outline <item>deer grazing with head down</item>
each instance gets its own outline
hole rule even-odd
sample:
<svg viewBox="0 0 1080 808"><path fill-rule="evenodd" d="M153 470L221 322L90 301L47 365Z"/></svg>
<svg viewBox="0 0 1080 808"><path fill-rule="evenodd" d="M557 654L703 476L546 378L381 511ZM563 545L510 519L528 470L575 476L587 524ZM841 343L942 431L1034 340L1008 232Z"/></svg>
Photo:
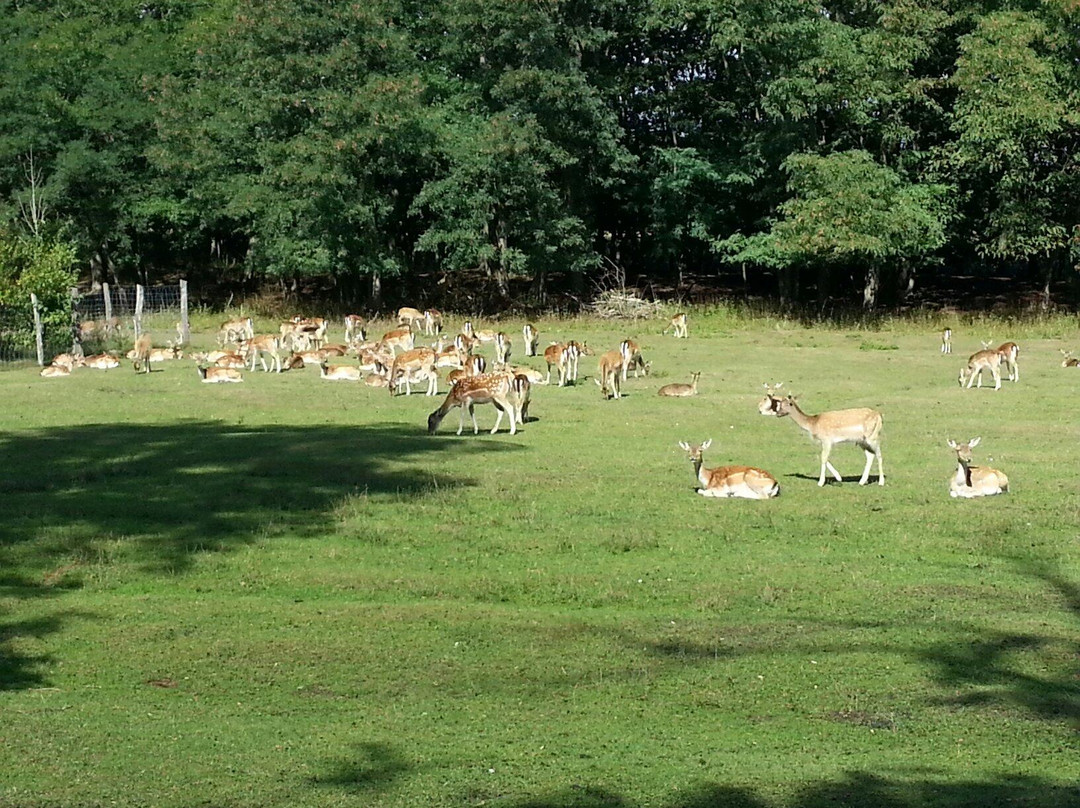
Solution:
<svg viewBox="0 0 1080 808"><path fill-rule="evenodd" d="M973 498L1000 494L1009 491L1009 481L1005 474L993 468L970 465L973 458L972 449L980 443L981 437L976 437L965 443L958 443L950 439L947 445L956 452L958 465L956 473L950 480L949 488L951 498Z"/></svg>
<svg viewBox="0 0 1080 808"><path fill-rule="evenodd" d="M674 337L679 338L688 338L688 332L687 315L684 313L679 313L671 318L668 325L662 333L666 334L668 330L673 330Z"/></svg>
<svg viewBox="0 0 1080 808"><path fill-rule="evenodd" d="M494 434L498 431L504 411L510 415L510 434L516 434L517 420L512 388L514 376L509 373L495 372L460 379L452 386L443 403L437 410L431 413L428 419L428 432L433 435L448 412L457 407L461 408L458 436L463 432L466 409L472 418L475 435L479 431L474 409L477 404L492 404L496 409L498 418L490 434Z"/></svg>
<svg viewBox="0 0 1080 808"><path fill-rule="evenodd" d="M960 386L970 389L978 376L977 387L981 388L983 370L989 370L995 383L994 390L999 390L1001 386L1000 369L1002 355L998 350L989 348L990 343L983 342L984 349L971 355L966 366L961 368L958 380Z"/></svg>
<svg viewBox="0 0 1080 808"><path fill-rule="evenodd" d="M773 498L779 495L780 489L777 480L767 472L757 468L744 466L728 466L710 469L703 467L702 453L711 446L713 440L709 439L701 445L691 445L686 442L679 442L679 446L686 451L694 468L695 476L703 487L696 489L697 493L706 497L727 497L759 500Z"/></svg>
<svg viewBox="0 0 1080 808"><path fill-rule="evenodd" d="M152 337L148 334L142 334L135 340L133 350L133 365L136 372L141 371L147 373L151 373L151 363L150 359L153 348L152 343Z"/></svg>
<svg viewBox="0 0 1080 808"><path fill-rule="evenodd" d="M777 417L789 417L815 441L821 446L821 467L818 483L819 487L825 485L826 471L830 472L838 482L842 482L842 477L829 461L832 448L840 443L854 443L864 450L866 463L859 485L867 484L874 457L878 462L878 485L884 485L881 446L882 415L877 411L869 408L858 408L824 412L817 415L808 415L800 409L794 396L777 396L779 384L775 389L766 384L766 395L759 403L759 414Z"/></svg>
<svg viewBox="0 0 1080 808"><path fill-rule="evenodd" d="M639 377L639 370L646 376L648 376L651 368L651 362L645 362L642 356L640 346L632 339L626 339L620 345L619 350L623 358L621 373L621 377L623 381L627 380L628 369L632 367L634 371L635 378Z"/></svg>

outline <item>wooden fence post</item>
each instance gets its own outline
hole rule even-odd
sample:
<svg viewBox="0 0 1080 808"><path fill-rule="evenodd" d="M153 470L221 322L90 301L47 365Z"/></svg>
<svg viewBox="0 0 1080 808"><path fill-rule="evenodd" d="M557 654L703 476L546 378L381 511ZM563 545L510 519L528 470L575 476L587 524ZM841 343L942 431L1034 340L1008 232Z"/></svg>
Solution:
<svg viewBox="0 0 1080 808"><path fill-rule="evenodd" d="M144 303L144 287L140 284L136 284L136 301L134 319L134 326L135 340L142 334L142 325L141 321Z"/></svg>
<svg viewBox="0 0 1080 808"><path fill-rule="evenodd" d="M35 293L31 293L31 298L34 323L37 360L39 366L44 366L44 353L43 328L41 316L41 310L39 301Z"/></svg>
<svg viewBox="0 0 1080 808"><path fill-rule="evenodd" d="M190 331L188 305L188 282L181 278L180 283L181 331L180 335L181 341L181 345L186 346L190 343Z"/></svg>
<svg viewBox="0 0 1080 808"><path fill-rule="evenodd" d="M103 282L101 286L104 304L105 332L112 328L113 321L112 304L109 284Z"/></svg>

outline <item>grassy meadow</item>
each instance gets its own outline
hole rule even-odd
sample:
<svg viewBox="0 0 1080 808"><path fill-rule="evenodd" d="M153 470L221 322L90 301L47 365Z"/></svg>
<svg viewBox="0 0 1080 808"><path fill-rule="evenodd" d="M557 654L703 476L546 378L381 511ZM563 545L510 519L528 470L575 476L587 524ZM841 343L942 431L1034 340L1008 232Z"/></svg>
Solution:
<svg viewBox="0 0 1080 808"><path fill-rule="evenodd" d="M596 358L583 357L578 386L534 388L530 422L516 435L488 435L495 411L479 406L480 436L458 435L456 410L431 437L425 419L441 400L319 380L317 369L246 376L241 385L202 385L188 360L159 365L156 373L80 370L67 379L41 379L31 367L0 372L0 773L0 806L379 806L798 808L825 806L1080 806L1080 433L1073 400L1080 373L1060 367L1059 347L1080 350L1077 321L955 321L953 356L940 356L936 322L887 321L875 329L819 328L718 309L691 312L689 340L661 336L662 322L621 324L584 319L540 320L541 341L576 338L604 351L636 336L654 374L625 383L623 400L605 402L594 382ZM808 412L868 405L884 414L885 487L857 485L864 453L848 444L831 456L846 482L817 488L818 450L793 422L757 415L762 383L783 381ZM701 498L680 442L709 439L706 465L756 464L778 477L783 495L767 503ZM959 390L955 376L968 355L989 338L1020 342L1021 381L998 390ZM1011 493L979 501L948 498L955 460L945 441L982 436L975 458L1009 474ZM696 399L660 399L656 388L703 372ZM220 315L203 315L195 344L209 346ZM475 325L507 329L524 364L518 320Z"/></svg>

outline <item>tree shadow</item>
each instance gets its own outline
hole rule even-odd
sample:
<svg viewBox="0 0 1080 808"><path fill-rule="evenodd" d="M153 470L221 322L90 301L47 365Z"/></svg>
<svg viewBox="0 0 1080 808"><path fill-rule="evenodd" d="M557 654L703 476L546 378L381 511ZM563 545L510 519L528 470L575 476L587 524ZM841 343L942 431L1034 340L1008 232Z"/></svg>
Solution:
<svg viewBox="0 0 1080 808"><path fill-rule="evenodd" d="M334 787L354 791L382 790L414 768L402 755L389 745L384 743L367 742L356 744L355 754L332 761L327 772L311 778L311 784L323 787Z"/></svg>
<svg viewBox="0 0 1080 808"><path fill-rule="evenodd" d="M199 553L230 551L279 532L315 537L333 528L336 506L352 494L406 501L428 492L476 485L472 478L432 471L434 455L512 451L517 445L493 441L439 440L413 426L387 422L364 427L324 426L247 426L201 421L180 421L168 424L94 424L0 436L0 452L9 461L0 466L0 493L5 505L5 517L0 523L0 595L18 598L56 597L77 584L80 567L108 562L113 552L152 574L185 572ZM37 671L47 660L25 658L14 651L13 639L35 632L57 632L65 618L59 611L47 626L0 625L0 687L27 687L42 683Z"/></svg>

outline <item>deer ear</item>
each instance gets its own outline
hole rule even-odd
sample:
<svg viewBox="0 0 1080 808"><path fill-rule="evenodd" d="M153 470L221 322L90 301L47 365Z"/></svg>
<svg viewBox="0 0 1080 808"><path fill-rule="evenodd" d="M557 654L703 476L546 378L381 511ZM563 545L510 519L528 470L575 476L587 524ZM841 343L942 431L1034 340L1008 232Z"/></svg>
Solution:
<svg viewBox="0 0 1080 808"><path fill-rule="evenodd" d="M684 450L689 451L690 448L687 442L683 441L678 442L678 446Z"/></svg>
<svg viewBox="0 0 1080 808"><path fill-rule="evenodd" d="M703 451L707 449L711 446L712 440L711 438L710 438L702 444L701 448Z"/></svg>
<svg viewBox="0 0 1080 808"><path fill-rule="evenodd" d="M950 439L947 441L949 447L955 449L957 448L957 444L954 440Z"/></svg>
<svg viewBox="0 0 1080 808"><path fill-rule="evenodd" d="M780 382L775 385L775 389L780 390L778 389L782 388L784 383L782 382Z"/></svg>
<svg viewBox="0 0 1080 808"><path fill-rule="evenodd" d="M969 441L969 447L973 448L977 446L981 441L981 437L976 437Z"/></svg>

